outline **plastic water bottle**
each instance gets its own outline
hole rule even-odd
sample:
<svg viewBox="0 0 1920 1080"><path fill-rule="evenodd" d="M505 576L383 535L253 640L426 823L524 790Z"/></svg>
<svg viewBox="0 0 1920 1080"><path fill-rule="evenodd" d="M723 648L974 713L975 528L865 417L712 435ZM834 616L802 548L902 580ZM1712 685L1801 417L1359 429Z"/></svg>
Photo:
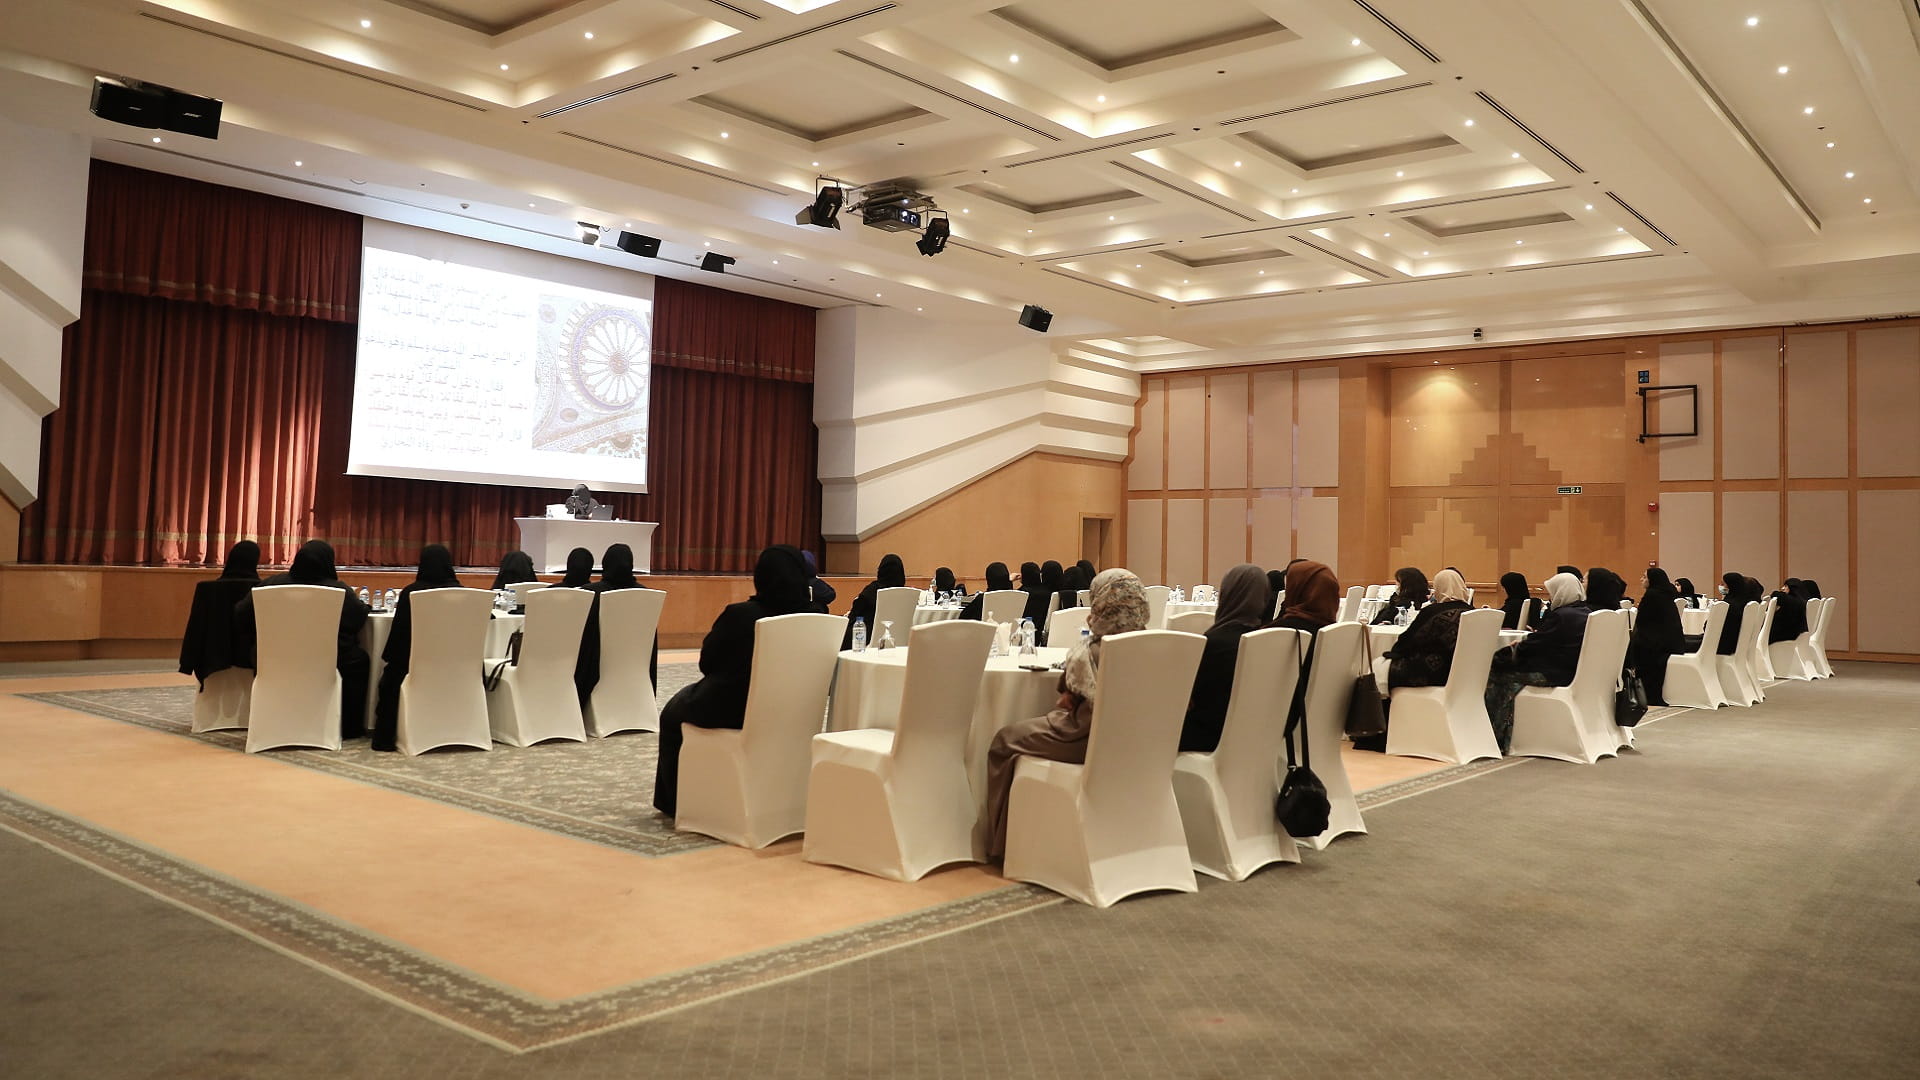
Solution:
<svg viewBox="0 0 1920 1080"><path fill-rule="evenodd" d="M364 604L369 604L370 598L368 587L363 586L358 589L358 598Z"/></svg>
<svg viewBox="0 0 1920 1080"><path fill-rule="evenodd" d="M393 589L388 589L385 593L384 603L387 610L391 611L397 606L398 592Z"/></svg>
<svg viewBox="0 0 1920 1080"><path fill-rule="evenodd" d="M867 628L864 618L855 618L852 634L852 643L853 649L856 653L865 651L867 644Z"/></svg>
<svg viewBox="0 0 1920 1080"><path fill-rule="evenodd" d="M998 633L998 629L1001 624L996 621L990 620L985 620L989 626L993 627L995 631L990 642L990 649L989 653L990 657L997 657L1003 655L1000 643L1000 637Z"/></svg>
<svg viewBox="0 0 1920 1080"><path fill-rule="evenodd" d="M1036 632L1032 619L1023 617L1020 624L1019 631L1020 646L1019 651L1021 655L1034 655L1036 651Z"/></svg>
<svg viewBox="0 0 1920 1080"><path fill-rule="evenodd" d="M1080 640L1083 645L1090 643L1091 635L1090 627L1082 626L1080 630Z"/></svg>

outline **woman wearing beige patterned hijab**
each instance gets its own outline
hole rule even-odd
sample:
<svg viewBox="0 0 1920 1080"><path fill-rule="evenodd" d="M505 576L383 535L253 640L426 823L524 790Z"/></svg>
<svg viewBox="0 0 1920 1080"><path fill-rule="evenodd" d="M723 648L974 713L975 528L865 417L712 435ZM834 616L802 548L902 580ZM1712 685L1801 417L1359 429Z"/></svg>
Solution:
<svg viewBox="0 0 1920 1080"><path fill-rule="evenodd" d="M991 859L1005 856L1007 804L1015 771L1021 754L1071 763L1084 763L1091 722L1102 638L1145 629L1149 615L1143 587L1138 577L1125 569L1115 568L1097 574L1090 588L1087 641L1075 644L1065 660L1058 686L1060 697L1055 708L1046 715L1008 725L996 735L990 747L987 801L987 854Z"/></svg>

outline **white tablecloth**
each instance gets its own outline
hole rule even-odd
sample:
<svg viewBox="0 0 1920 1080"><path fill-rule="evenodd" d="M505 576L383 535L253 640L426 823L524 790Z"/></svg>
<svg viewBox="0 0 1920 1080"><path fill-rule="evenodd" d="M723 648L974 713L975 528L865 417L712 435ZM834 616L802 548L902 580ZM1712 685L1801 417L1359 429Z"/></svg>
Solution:
<svg viewBox="0 0 1920 1080"><path fill-rule="evenodd" d="M957 618L961 612L961 608L954 606L943 606L939 605L929 606L916 606L914 618L914 625L951 620Z"/></svg>
<svg viewBox="0 0 1920 1080"><path fill-rule="evenodd" d="M1688 609L1681 612L1681 618L1683 633L1691 635L1699 635L1704 632L1709 612L1704 609Z"/></svg>
<svg viewBox="0 0 1920 1080"><path fill-rule="evenodd" d="M1041 648L1036 655L989 657L978 696L967 744L967 770L976 802L976 827L984 808L988 750L995 735L1008 724L1046 714L1057 700L1059 672L1049 667L1065 658L1067 649ZM829 716L829 729L838 731L859 727L895 728L903 696L907 649L841 652ZM975 829L975 856L984 853L984 840ZM1025 671L1020 664L1048 666L1045 671Z"/></svg>
<svg viewBox="0 0 1920 1080"><path fill-rule="evenodd" d="M1390 649L1405 627L1384 625L1367 627L1366 635L1370 648L1372 661L1381 659L1386 651ZM1516 643L1528 635L1526 631L1507 629L1501 629L1499 633L1501 647Z"/></svg>
<svg viewBox="0 0 1920 1080"><path fill-rule="evenodd" d="M377 701L379 682L385 665L381 655L392 629L393 615L391 611L378 611L371 615L361 630L359 642L367 650L371 663L368 691L367 722L370 730L373 720L373 709ZM495 614L488 626L485 657L490 658L506 657L510 636L523 626L525 619L523 615Z"/></svg>
<svg viewBox="0 0 1920 1080"><path fill-rule="evenodd" d="M1179 603L1169 602L1166 608L1167 619L1171 619L1179 615L1194 612L1215 613L1217 604L1210 601L1206 602L1184 601Z"/></svg>

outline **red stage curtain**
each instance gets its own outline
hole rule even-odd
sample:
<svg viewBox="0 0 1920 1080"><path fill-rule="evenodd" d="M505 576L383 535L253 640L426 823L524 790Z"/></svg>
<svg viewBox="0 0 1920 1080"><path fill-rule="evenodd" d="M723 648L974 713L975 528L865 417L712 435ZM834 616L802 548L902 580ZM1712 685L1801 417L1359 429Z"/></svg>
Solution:
<svg viewBox="0 0 1920 1080"><path fill-rule="evenodd" d="M263 196L96 163L90 202L83 317L67 330L60 407L44 425L41 497L23 514L22 559L29 562L216 565L234 540L256 538L268 563L285 563L306 537L328 538L342 565L411 565L424 543L447 543L463 565L493 564L518 543L513 517L539 513L558 491L344 475L353 385L354 329L350 323L268 312L349 310L342 299L357 296L359 218ZM744 572L767 543L820 544L820 497L812 422L813 310L659 278L650 420L650 495L604 495L622 518L659 521L652 564L656 570ZM296 223L312 268L217 250L288 232L272 221L276 206ZM218 212L228 197L239 201L234 216ZM119 239L146 229L144 241Z"/></svg>

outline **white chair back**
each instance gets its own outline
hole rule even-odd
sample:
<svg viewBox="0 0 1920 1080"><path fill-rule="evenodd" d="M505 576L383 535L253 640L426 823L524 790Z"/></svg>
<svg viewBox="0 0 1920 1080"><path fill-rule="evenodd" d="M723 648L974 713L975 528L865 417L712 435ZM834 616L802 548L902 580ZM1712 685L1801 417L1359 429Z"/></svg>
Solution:
<svg viewBox="0 0 1920 1080"><path fill-rule="evenodd" d="M1023 617L1028 601L1028 594L1023 590L994 590L986 593L982 605L982 620L995 623L1017 623Z"/></svg>
<svg viewBox="0 0 1920 1080"><path fill-rule="evenodd" d="M1046 616L1042 624L1043 629L1050 624L1052 615L1059 609L1060 603L1060 593L1056 591L1050 594Z"/></svg>
<svg viewBox="0 0 1920 1080"><path fill-rule="evenodd" d="M837 661L839 643L846 627L845 617L805 613L759 619L755 624L755 644L742 739L748 771L768 785L765 794L777 803L790 798L799 817L804 820L805 781L809 763L809 739L823 728L827 695Z"/></svg>
<svg viewBox="0 0 1920 1080"><path fill-rule="evenodd" d="M910 587L890 587L878 590L875 603L874 624L868 628L869 642L877 643L882 635L884 624L890 622L893 641L898 646L905 646L914 622L915 612L922 590Z"/></svg>
<svg viewBox="0 0 1920 1080"><path fill-rule="evenodd" d="M1167 628L1176 631L1199 634L1203 634L1212 627L1215 621L1215 612L1193 611L1170 616L1167 621Z"/></svg>
<svg viewBox="0 0 1920 1080"><path fill-rule="evenodd" d="M254 673L252 669L243 667L229 667L213 673L206 678L196 694L191 730L196 733L217 730L246 729L248 722Z"/></svg>
<svg viewBox="0 0 1920 1080"><path fill-rule="evenodd" d="M1708 709L1713 709L1728 703L1720 681L1715 653L1728 608L1724 602L1716 601L1709 605L1700 644L1693 652L1674 655L1668 659L1663 697L1669 705Z"/></svg>
<svg viewBox="0 0 1920 1080"><path fill-rule="evenodd" d="M1090 603L1090 589L1082 589L1077 591L1077 596L1076 605L1082 607L1087 607Z"/></svg>
<svg viewBox="0 0 1920 1080"><path fill-rule="evenodd" d="M1086 627L1090 609L1085 606L1061 609L1055 612L1049 620L1047 631L1047 641L1051 647L1071 647L1078 642L1081 629Z"/></svg>
<svg viewBox="0 0 1920 1080"><path fill-rule="evenodd" d="M569 686L582 632L596 594L580 589L542 590L527 594L525 622L522 627L522 644L518 667L524 680L530 670L563 667Z"/></svg>
<svg viewBox="0 0 1920 1080"><path fill-rule="evenodd" d="M490 750L492 742L481 670L493 597L487 590L452 587L409 593L413 635L407 673L399 691L397 744L402 752L413 756L436 747L458 745Z"/></svg>
<svg viewBox="0 0 1920 1080"><path fill-rule="evenodd" d="M1586 764L1616 753L1624 741L1613 717L1613 704L1628 641L1625 614L1614 609L1591 612L1585 623L1581 649L1573 680L1567 687L1526 687L1516 695L1512 750L1515 756L1545 757Z"/></svg>
<svg viewBox="0 0 1920 1080"><path fill-rule="evenodd" d="M1534 605L1532 597L1525 598L1520 607L1515 628L1523 631L1528 629Z"/></svg>
<svg viewBox="0 0 1920 1080"><path fill-rule="evenodd" d="M584 716L588 733L598 738L622 731L658 730L658 703L646 660L650 656L667 593L652 589L619 589L599 595L599 679L591 693Z"/></svg>
<svg viewBox="0 0 1920 1080"><path fill-rule="evenodd" d="M256 618L257 656L247 739L247 753L288 746L340 749L342 683L337 668L337 644L345 590L322 586L287 585L258 588L251 593Z"/></svg>
<svg viewBox="0 0 1920 1080"><path fill-rule="evenodd" d="M1768 644L1778 601L1776 597L1768 596L1764 602L1755 645L1749 656L1749 667L1758 687L1762 682L1773 681L1776 677L1772 664Z"/></svg>
<svg viewBox="0 0 1920 1080"><path fill-rule="evenodd" d="M1171 588L1163 585L1145 586L1144 591L1148 606L1148 629L1162 629L1166 628L1167 608L1171 594Z"/></svg>
<svg viewBox="0 0 1920 1080"><path fill-rule="evenodd" d="M514 746L528 746L553 738L585 741L584 719L573 677L583 630L596 595L584 589L544 589L528 594L519 663L501 670L499 684L487 694L489 721L494 739Z"/></svg>
<svg viewBox="0 0 1920 1080"><path fill-rule="evenodd" d="M911 634L901 708L893 743L893 774L895 786L909 788L935 783L934 776L953 769L964 785L967 737L994 634L993 629L983 622L951 620L916 627Z"/></svg>
<svg viewBox="0 0 1920 1080"><path fill-rule="evenodd" d="M1170 777L1188 699L1204 642L1199 636L1148 630L1113 635L1102 639L1094 710L1085 763L1085 789L1090 811L1124 832L1123 820L1146 820L1139 809L1155 801L1140 796L1164 789L1171 799Z"/></svg>
<svg viewBox="0 0 1920 1080"><path fill-rule="evenodd" d="M1673 602L1676 608L1683 618L1686 612L1691 610L1687 599L1683 597L1676 597Z"/></svg>
<svg viewBox="0 0 1920 1080"><path fill-rule="evenodd" d="M1497 648L1504 615L1500 609L1486 608L1460 614L1454 652L1446 684L1438 687L1400 687L1392 690L1392 718L1386 750L1390 755L1423 757L1457 764L1501 756L1483 699L1492 657Z"/></svg>
<svg viewBox="0 0 1920 1080"><path fill-rule="evenodd" d="M539 581L531 581L529 582L516 582L510 584L506 587L512 591L516 607L524 607L530 594L548 587L548 583Z"/></svg>
<svg viewBox="0 0 1920 1080"><path fill-rule="evenodd" d="M1371 589L1355 585L1347 588L1336 622L1352 622L1357 620L1362 600L1367 598ZM1278 599L1276 605L1276 616L1278 609Z"/></svg>
<svg viewBox="0 0 1920 1080"><path fill-rule="evenodd" d="M1808 640L1812 672L1818 677L1825 678L1833 676L1833 670L1827 658L1826 641L1830 621L1838 598L1826 597L1812 602L1819 605L1818 618L1810 617L1811 633Z"/></svg>
<svg viewBox="0 0 1920 1080"><path fill-rule="evenodd" d="M1327 831L1300 842L1316 849L1323 849L1334 839L1347 832L1367 832L1341 757L1345 718L1356 676L1360 673L1365 627L1359 623L1347 622L1325 626L1316 634L1304 706L1312 755L1311 768L1326 788L1331 808ZM1300 740L1297 731L1294 740L1297 748Z"/></svg>
<svg viewBox="0 0 1920 1080"><path fill-rule="evenodd" d="M1478 702L1484 719L1484 695L1493 655L1498 650L1504 614L1498 609L1488 608L1464 612L1460 615L1453 659L1450 667L1444 695L1449 712Z"/></svg>

